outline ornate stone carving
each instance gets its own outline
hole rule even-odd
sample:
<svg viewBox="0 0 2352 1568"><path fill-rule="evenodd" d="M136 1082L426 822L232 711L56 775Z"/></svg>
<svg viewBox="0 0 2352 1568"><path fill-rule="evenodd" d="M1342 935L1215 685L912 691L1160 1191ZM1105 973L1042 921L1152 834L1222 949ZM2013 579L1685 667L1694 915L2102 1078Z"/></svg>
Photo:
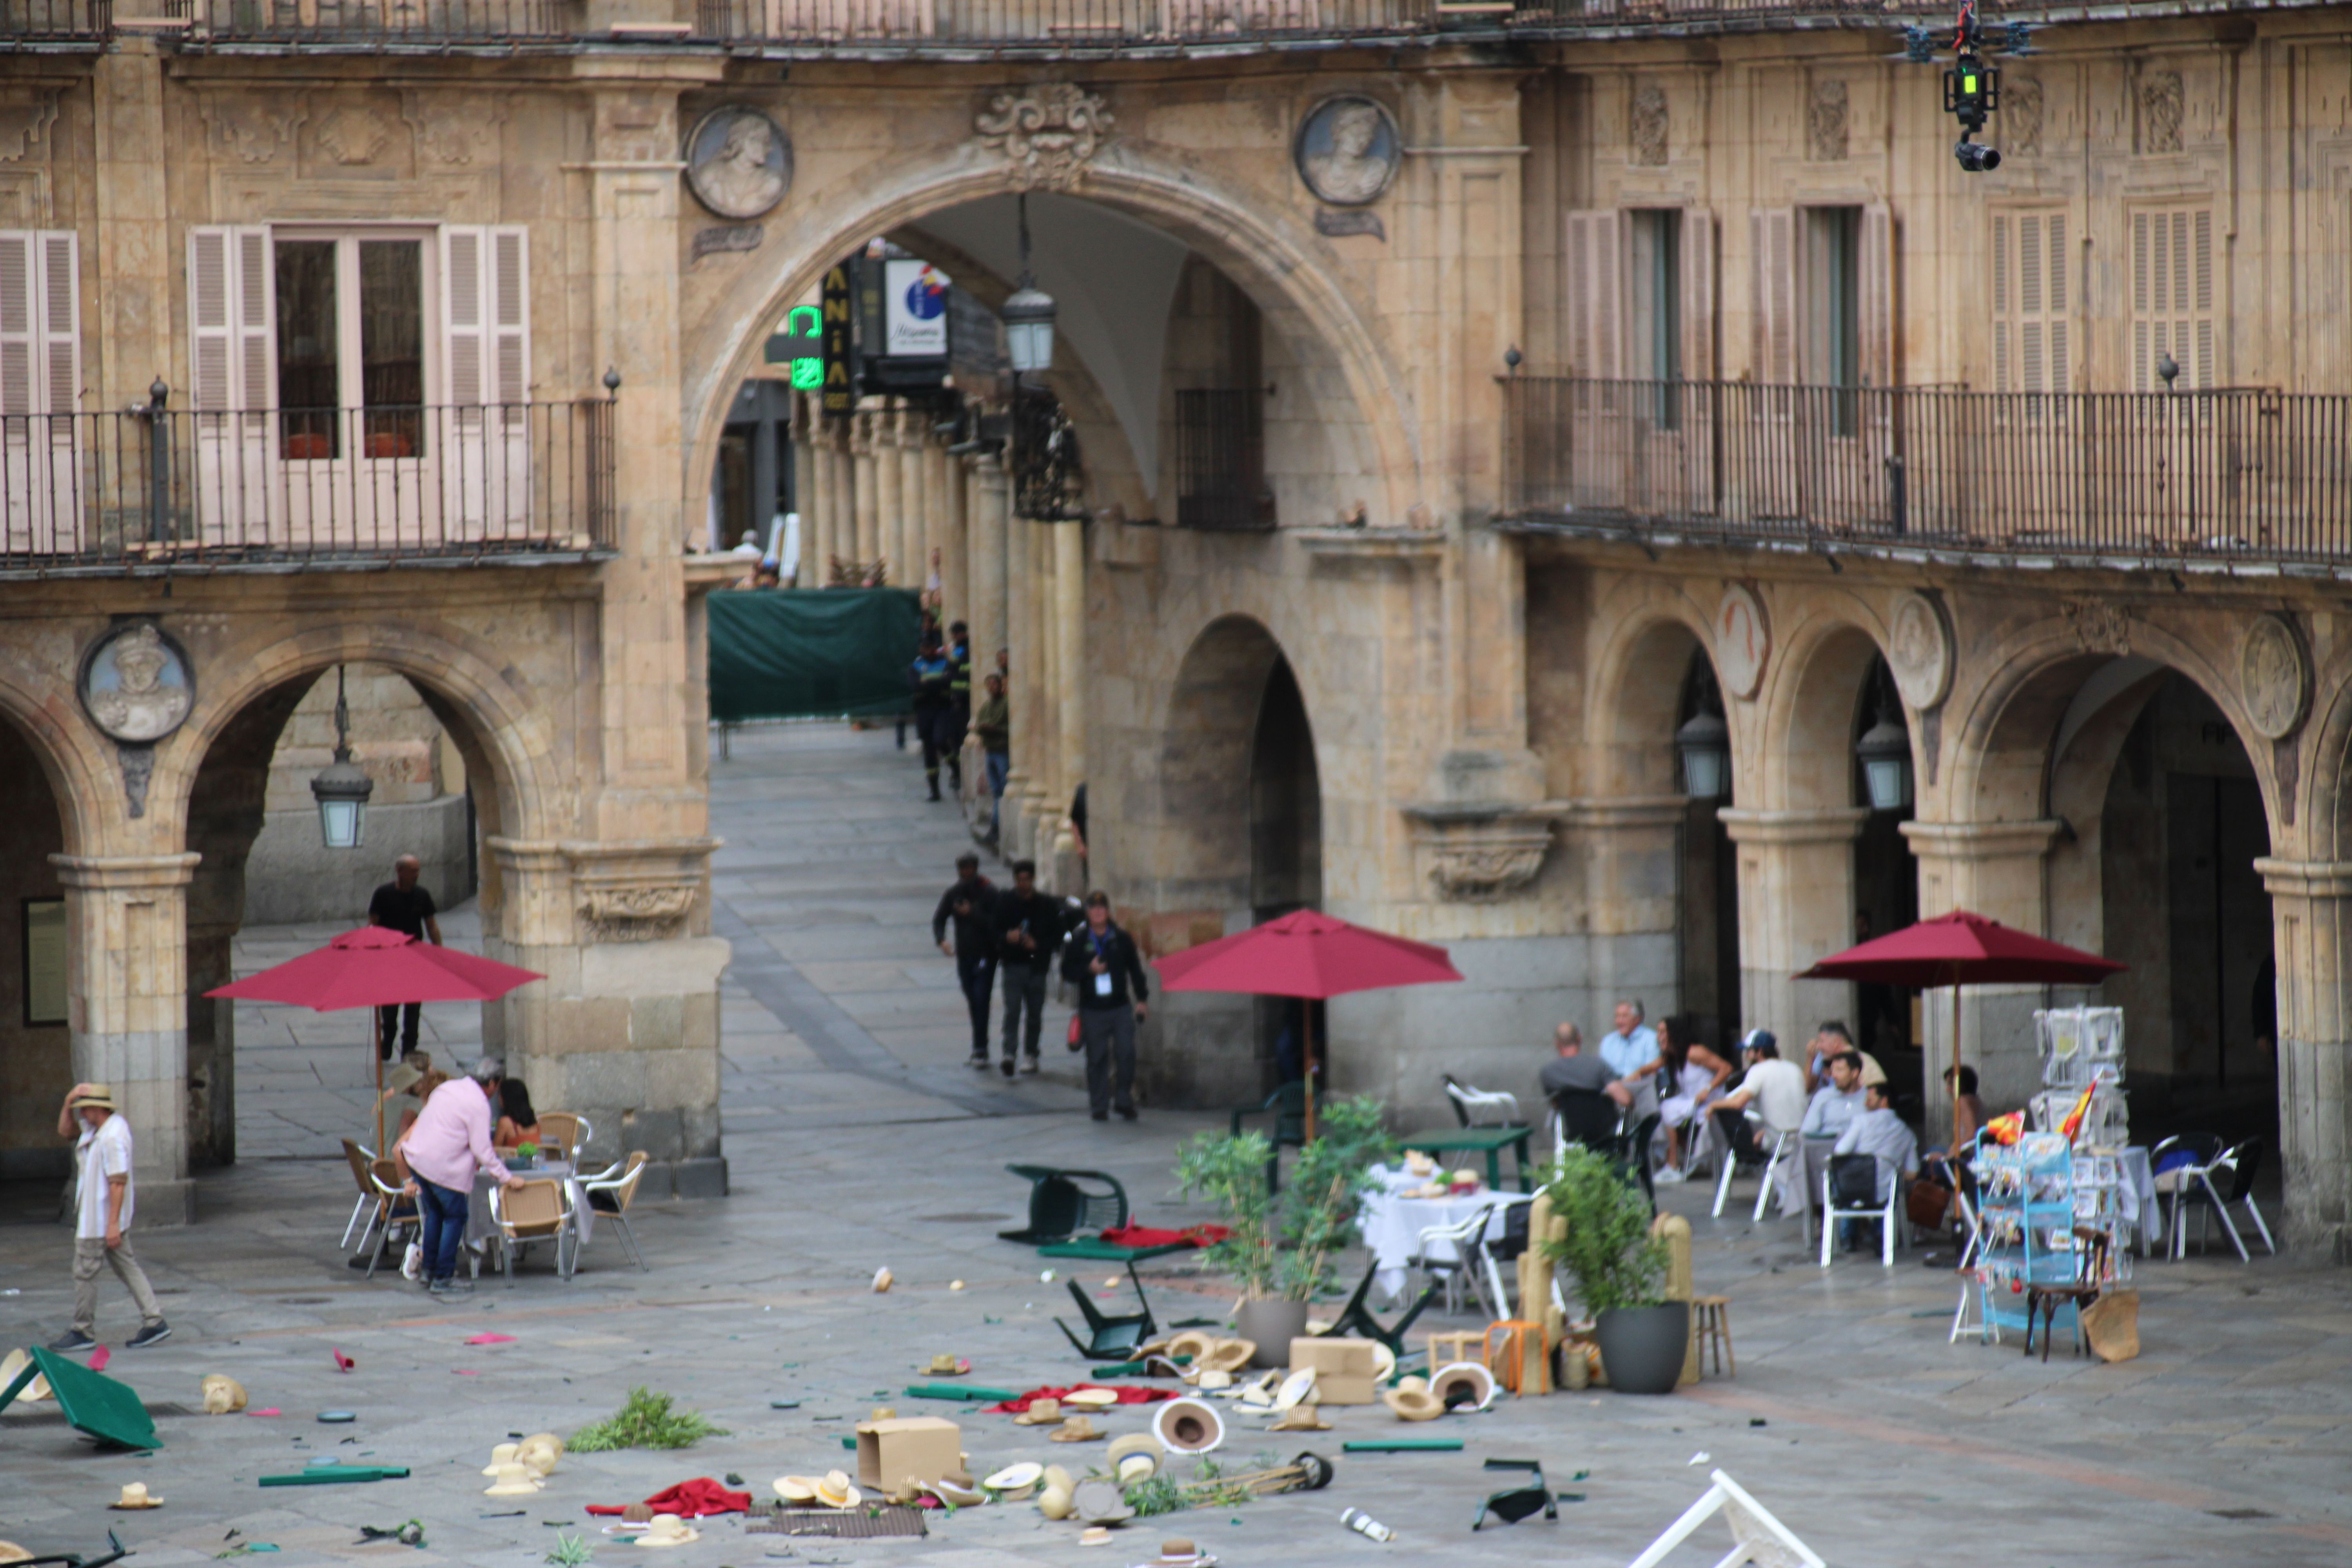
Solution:
<svg viewBox="0 0 2352 1568"><path fill-rule="evenodd" d="M2298 729L2305 715L2311 691L2311 671L2302 640L2294 627L2282 616L2265 615L2249 624L2242 644L2239 677L2241 694L2250 721L2259 734L2274 741L2283 740Z"/></svg>
<svg viewBox="0 0 2352 1568"><path fill-rule="evenodd" d="M58 95L52 91L26 101L0 105L0 162L17 163L41 141L58 116Z"/></svg>
<svg viewBox="0 0 2352 1568"><path fill-rule="evenodd" d="M369 105L346 103L331 110L315 132L316 145L338 164L348 168L375 163L392 145L394 136L394 127Z"/></svg>
<svg viewBox="0 0 2352 1568"><path fill-rule="evenodd" d="M735 103L717 109L703 116L687 137L685 178L697 198L710 212L724 218L745 220L760 217L778 205L789 191L793 174L793 151L786 132L769 114L755 107Z"/></svg>
<svg viewBox="0 0 2352 1568"><path fill-rule="evenodd" d="M2037 77L2025 77L2002 86L1999 114L2001 146L2005 156L2035 156L2042 152L2045 101L2043 86Z"/></svg>
<svg viewBox="0 0 2352 1568"><path fill-rule="evenodd" d="M411 89L404 93L404 116L415 132L416 150L427 163L468 168L478 161L494 162L499 148L500 128L506 113L497 94L433 91Z"/></svg>
<svg viewBox="0 0 2352 1568"><path fill-rule="evenodd" d="M2084 650L2125 657L2130 653L2129 608L2120 604L2105 600L2068 599L2061 601L2062 612Z"/></svg>
<svg viewBox="0 0 2352 1568"><path fill-rule="evenodd" d="M1053 83L1017 92L999 92L975 119L975 130L983 143L1007 159L1014 188L1069 190L1078 182L1086 166L1110 132L1115 121L1102 99L1072 83Z"/></svg>
<svg viewBox="0 0 2352 1568"><path fill-rule="evenodd" d="M83 707L95 726L110 738L127 746L149 745L176 731L193 708L193 678L184 654L151 622L142 620L120 624L93 645L82 662L79 684Z"/></svg>
<svg viewBox="0 0 2352 1568"><path fill-rule="evenodd" d="M1629 134L1632 162L1638 166L1663 166L1668 162L1670 140L1670 112L1668 97L1662 86L1654 81L1643 81L1636 89L1631 100Z"/></svg>
<svg viewBox="0 0 2352 1568"><path fill-rule="evenodd" d="M1713 621L1717 668L1726 693L1742 700L1753 699L1759 687L1770 649L1769 626L1763 605L1754 590L1742 583L1727 584Z"/></svg>
<svg viewBox="0 0 2352 1568"><path fill-rule="evenodd" d="M2151 154L2175 153L2183 150L2184 80L2179 71L2157 71L2142 76L2139 85L2141 153Z"/></svg>
<svg viewBox="0 0 2352 1568"><path fill-rule="evenodd" d="M272 163L278 151L289 143L307 119L307 103L299 94L268 100L251 100L209 97L203 100L203 112L220 147L248 165Z"/></svg>
<svg viewBox="0 0 2352 1568"><path fill-rule="evenodd" d="M575 909L585 934L593 941L616 942L654 941L679 935L698 895L692 884L590 884L581 886Z"/></svg>
<svg viewBox="0 0 2352 1568"><path fill-rule="evenodd" d="M1550 813L1497 805L1406 806L1427 866L1427 875L1447 900L1482 902L1497 900L1529 885L1538 873L1553 837L1553 818Z"/></svg>
<svg viewBox="0 0 2352 1568"><path fill-rule="evenodd" d="M1924 595L1912 592L1898 601L1892 621L1888 661L1897 688L1906 704L1922 712L1938 706L1948 693L1954 665L1952 636L1940 605Z"/></svg>
<svg viewBox="0 0 2352 1568"><path fill-rule="evenodd" d="M1301 123L1294 151L1295 165L1303 182L1318 199L1338 207L1362 206L1378 199L1391 184L1402 158L1401 137L1391 111L1377 100L1354 94L1326 100L1312 110Z"/></svg>
<svg viewBox="0 0 2352 1568"><path fill-rule="evenodd" d="M1810 156L1815 161L1830 162L1843 161L1848 155L1848 86L1842 79L1822 79L1812 82L1807 119Z"/></svg>

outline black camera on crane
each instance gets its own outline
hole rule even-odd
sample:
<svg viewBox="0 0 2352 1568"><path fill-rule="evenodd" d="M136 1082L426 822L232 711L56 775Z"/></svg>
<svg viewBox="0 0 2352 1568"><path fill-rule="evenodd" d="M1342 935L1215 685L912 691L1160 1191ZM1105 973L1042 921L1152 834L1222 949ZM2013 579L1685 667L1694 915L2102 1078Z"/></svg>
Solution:
<svg viewBox="0 0 2352 1568"><path fill-rule="evenodd" d="M1945 75L1945 109L1960 121L1962 131L1953 153L1964 173L1988 173L2000 166L2000 153L1995 148L1976 143L1970 139L1982 132L1989 117L1998 110L2000 76L1999 68L1987 65L1972 52L1963 50Z"/></svg>

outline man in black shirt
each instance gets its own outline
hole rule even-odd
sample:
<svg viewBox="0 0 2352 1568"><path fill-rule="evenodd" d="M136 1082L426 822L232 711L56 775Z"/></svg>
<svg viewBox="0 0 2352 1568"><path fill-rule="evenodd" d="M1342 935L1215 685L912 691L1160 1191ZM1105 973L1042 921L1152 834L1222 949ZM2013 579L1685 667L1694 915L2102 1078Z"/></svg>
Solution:
<svg viewBox="0 0 2352 1568"><path fill-rule="evenodd" d="M958 879L941 896L931 922L934 940L942 952L955 958L959 981L967 1001L972 1033L972 1053L969 1064L984 1071L990 1064L988 1036L990 1003L993 985L996 949L997 895L992 884L980 873L978 855L967 851L957 858ZM952 946L947 940L947 928L951 919L955 928Z"/></svg>
<svg viewBox="0 0 2352 1568"><path fill-rule="evenodd" d="M1104 1121L1113 1105L1123 1119L1133 1121L1137 1115L1132 1094L1135 1068L1135 1028L1146 1016L1149 984L1133 941L1110 920L1108 895L1097 890L1087 897L1086 922L1073 932L1064 946L1062 978L1077 988L1081 1046L1085 1048L1092 1119Z"/></svg>
<svg viewBox="0 0 2352 1568"><path fill-rule="evenodd" d="M1004 1001L1002 1071L1007 1079L1015 1075L1016 1043L1025 1045L1025 1072L1039 1072L1042 1011L1054 956L1066 927L1064 901L1038 891L1034 884L1035 862L1025 859L1013 863L1013 889L999 898L997 923ZM1020 1027L1026 1009L1025 1039Z"/></svg>
<svg viewBox="0 0 2352 1568"><path fill-rule="evenodd" d="M437 925L437 905L420 881L421 863L415 856L404 855L394 862L394 880L379 886L373 895L368 912L369 923L442 945L444 942ZM417 1003L378 1007L379 1051L383 1060L394 1059L396 1037L405 1042L399 1047L404 1052L416 1050L422 1007Z"/></svg>

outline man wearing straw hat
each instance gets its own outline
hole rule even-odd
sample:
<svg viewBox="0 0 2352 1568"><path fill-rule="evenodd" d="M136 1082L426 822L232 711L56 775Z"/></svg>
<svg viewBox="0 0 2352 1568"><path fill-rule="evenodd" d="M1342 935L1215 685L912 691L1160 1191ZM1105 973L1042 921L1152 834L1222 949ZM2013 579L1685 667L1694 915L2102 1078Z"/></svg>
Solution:
<svg viewBox="0 0 2352 1568"><path fill-rule="evenodd" d="M133 1216L133 1142L131 1131L105 1084L78 1082L65 1099L58 1123L60 1137L78 1137L78 1219L73 1272L76 1297L69 1331L49 1348L61 1352L93 1350L98 1275L100 1266L110 1266L131 1293L142 1317L142 1328L125 1342L130 1349L162 1343L171 1333L154 1293L133 1252L128 1234Z"/></svg>

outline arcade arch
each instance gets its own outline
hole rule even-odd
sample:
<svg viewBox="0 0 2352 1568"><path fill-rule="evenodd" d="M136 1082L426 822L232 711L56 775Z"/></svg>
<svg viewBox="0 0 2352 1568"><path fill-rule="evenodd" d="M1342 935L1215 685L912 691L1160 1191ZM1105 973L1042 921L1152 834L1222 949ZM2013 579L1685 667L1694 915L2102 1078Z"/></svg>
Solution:
<svg viewBox="0 0 2352 1568"><path fill-rule="evenodd" d="M76 1082L69 1026L66 888L51 858L68 850L68 826L54 780L57 770L53 753L9 715L0 715L0 1179L61 1178L70 1167L70 1151L56 1137L55 1118L65 1093Z"/></svg>

